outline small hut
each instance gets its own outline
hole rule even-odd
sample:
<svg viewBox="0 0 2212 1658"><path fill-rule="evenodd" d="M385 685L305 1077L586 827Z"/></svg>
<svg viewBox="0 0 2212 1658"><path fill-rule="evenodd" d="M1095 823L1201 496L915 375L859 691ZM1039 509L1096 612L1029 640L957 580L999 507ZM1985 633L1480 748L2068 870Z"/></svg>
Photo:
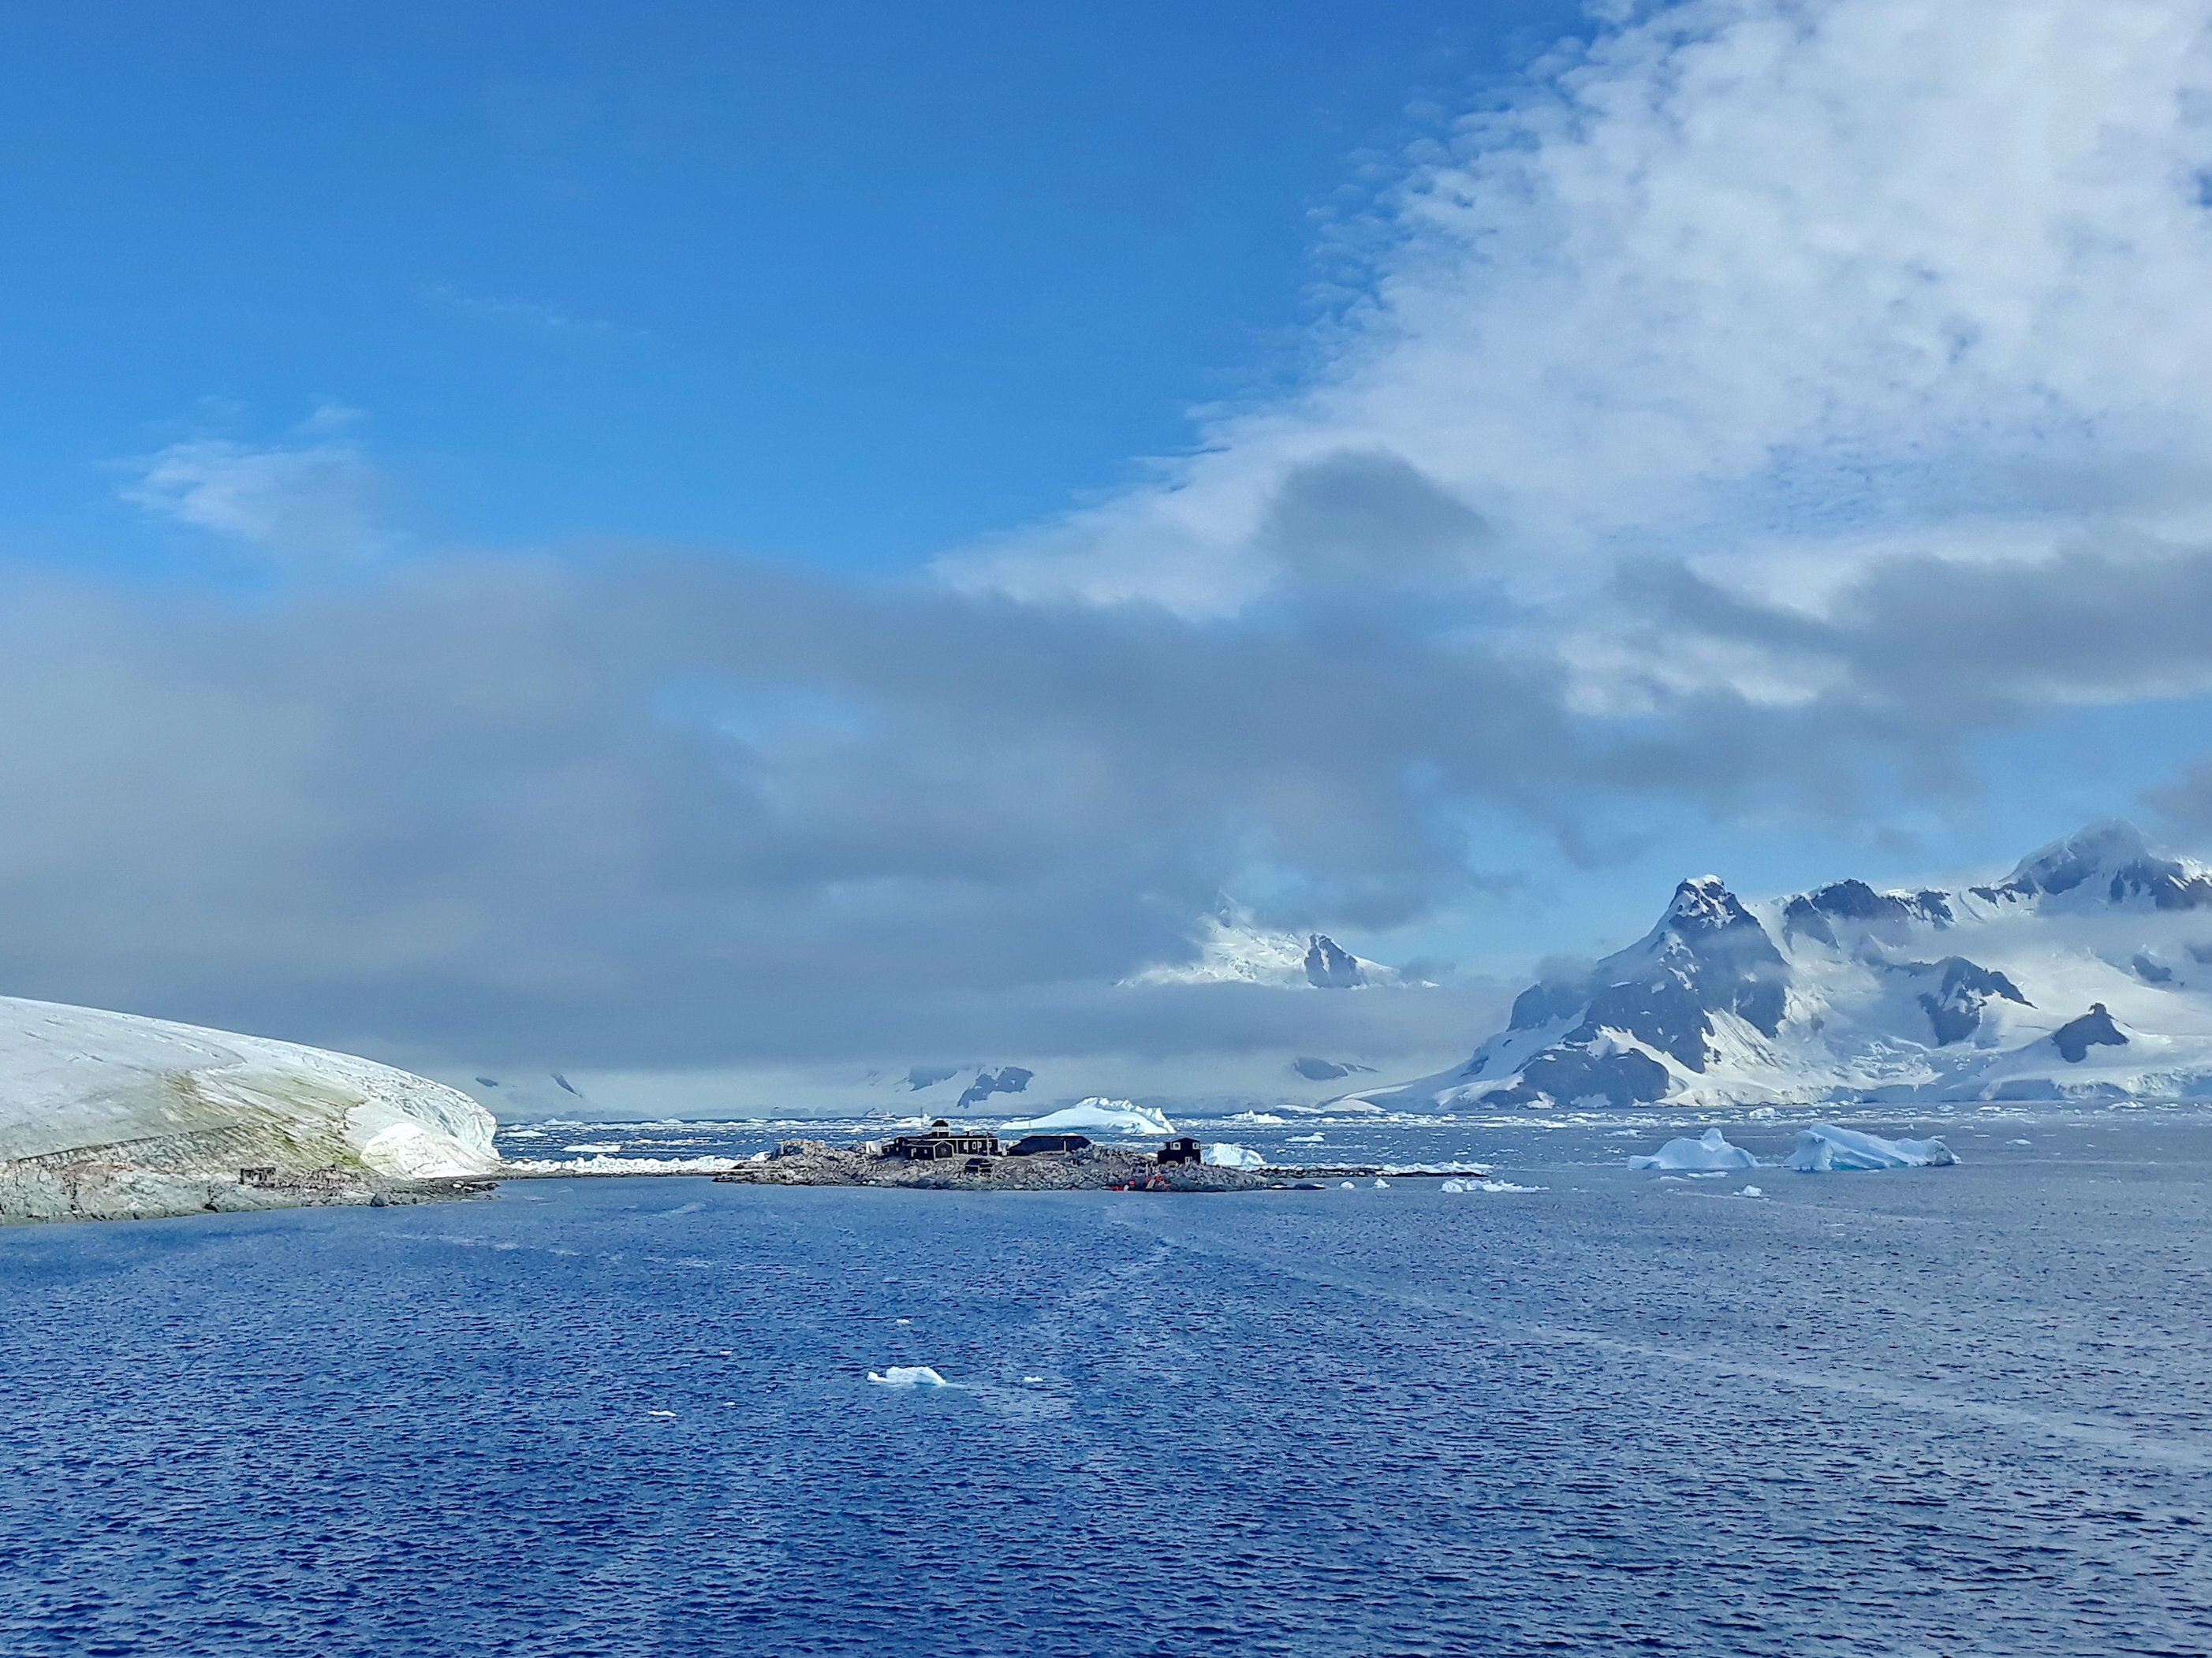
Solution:
<svg viewBox="0 0 2212 1658"><path fill-rule="evenodd" d="M925 1134L901 1136L889 1143L883 1155L914 1160L930 1160L956 1157L994 1157L1000 1155L1000 1145L996 1134L953 1131L945 1120L936 1120Z"/></svg>
<svg viewBox="0 0 2212 1658"><path fill-rule="evenodd" d="M1156 1156L1156 1163L1160 1165L1203 1163L1202 1147L1193 1139L1186 1136L1169 1140Z"/></svg>

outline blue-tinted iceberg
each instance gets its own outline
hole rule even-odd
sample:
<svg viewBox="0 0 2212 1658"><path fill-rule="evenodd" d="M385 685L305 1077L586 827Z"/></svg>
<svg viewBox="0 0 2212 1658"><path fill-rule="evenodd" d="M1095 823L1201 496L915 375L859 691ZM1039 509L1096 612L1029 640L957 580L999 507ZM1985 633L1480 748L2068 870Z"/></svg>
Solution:
<svg viewBox="0 0 2212 1658"><path fill-rule="evenodd" d="M903 1388L949 1387L952 1385L931 1366L890 1366L884 1372L868 1371L867 1381L879 1385Z"/></svg>
<svg viewBox="0 0 2212 1658"><path fill-rule="evenodd" d="M1140 1134L1173 1134L1174 1125L1159 1112L1127 1102L1094 1096L1072 1106L1036 1118L1001 1125L1000 1133L1050 1133L1076 1131L1121 1132Z"/></svg>
<svg viewBox="0 0 2212 1658"><path fill-rule="evenodd" d="M1815 1124L1800 1132L1796 1148L1782 1166L1804 1172L1854 1171L1949 1165L1957 1160L1941 1138L1921 1140L1893 1140L1826 1124Z"/></svg>
<svg viewBox="0 0 2212 1658"><path fill-rule="evenodd" d="M1632 1169L1656 1169L1673 1171L1716 1171L1758 1167L1758 1161L1752 1154L1728 1142L1720 1128L1709 1128L1699 1139L1679 1138L1667 1142L1656 1154L1631 1157L1628 1165Z"/></svg>
<svg viewBox="0 0 2212 1658"><path fill-rule="evenodd" d="M1264 1167L1264 1158L1255 1150L1230 1143L1217 1143L1207 1146L1203 1154L1203 1162L1210 1165L1234 1169L1254 1169Z"/></svg>

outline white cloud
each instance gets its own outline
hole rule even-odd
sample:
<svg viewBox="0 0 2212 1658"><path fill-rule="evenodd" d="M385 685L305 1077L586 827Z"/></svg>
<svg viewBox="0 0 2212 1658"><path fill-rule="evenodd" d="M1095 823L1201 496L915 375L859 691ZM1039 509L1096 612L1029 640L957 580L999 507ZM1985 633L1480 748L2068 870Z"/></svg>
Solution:
<svg viewBox="0 0 2212 1658"><path fill-rule="evenodd" d="M1269 591L1285 562L1268 537L1271 513L1310 470L1346 454L1395 457L1493 530L1466 558L1577 632L1619 558L1700 554L1771 592L1802 562L1829 588L1901 537L1917 552L2045 558L2070 527L2117 519L2166 532L2203 522L2211 447L2212 221L2202 203L2212 157L2212 7L2201 0L1700 0L1647 15L1549 60L1503 111L1471 116L1413 159L1391 207L1401 235L1323 374L1297 398L1214 422L1197 454L1117 501L945 562L950 580L1029 596L1154 599L1190 615L1230 613Z"/></svg>
<svg viewBox="0 0 2212 1658"><path fill-rule="evenodd" d="M383 483L378 470L357 446L340 440L259 448L222 439L199 439L174 443L143 460L141 475L119 493L135 505L212 532L283 566L321 567L362 562L376 556L387 544L378 519ZM319 431L350 418L352 411L325 404L310 422Z"/></svg>

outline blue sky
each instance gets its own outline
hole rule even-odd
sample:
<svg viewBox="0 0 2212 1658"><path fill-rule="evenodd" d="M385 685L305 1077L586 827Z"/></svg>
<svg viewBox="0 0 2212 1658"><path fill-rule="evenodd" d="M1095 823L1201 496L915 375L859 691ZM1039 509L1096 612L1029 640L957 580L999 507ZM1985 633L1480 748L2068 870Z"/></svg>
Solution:
<svg viewBox="0 0 2212 1658"><path fill-rule="evenodd" d="M2135 815L2182 847L2211 847L2212 603L2212 0L1679 0L1678 4L907 8L77 6L0 22L0 973L15 990L320 1040L413 1063L652 1070L1061 1058L1201 1070L1322 1040L1393 1070L1466 1049L1539 957L1605 950L1643 931L1680 876L1714 870L1754 896L1850 875L1901 884L1991 870L2098 816ZM1239 1005L1119 988L1145 965L1181 958L1222 895L1383 959L1458 964L1436 996Z"/></svg>
<svg viewBox="0 0 2212 1658"><path fill-rule="evenodd" d="M0 57L0 140L9 158L0 258L9 273L0 471L13 537L70 559L188 562L208 550L156 544L116 506L103 464L194 433L276 442L324 399L356 409L419 535L502 545L601 535L667 538L848 568L893 570L1131 478L1139 458L1186 447L1190 405L1255 395L1296 369L1329 259L1316 244L1364 205L1361 160L1394 154L1423 118L1408 108L1508 70L1573 16L1561 5L896 6L848 3L814 6L93 5L15 13Z"/></svg>

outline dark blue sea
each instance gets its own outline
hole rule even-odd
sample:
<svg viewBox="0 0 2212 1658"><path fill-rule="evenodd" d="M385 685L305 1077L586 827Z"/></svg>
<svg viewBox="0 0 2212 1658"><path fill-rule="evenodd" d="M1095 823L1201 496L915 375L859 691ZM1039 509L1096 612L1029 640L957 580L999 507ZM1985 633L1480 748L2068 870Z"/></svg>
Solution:
<svg viewBox="0 0 2212 1658"><path fill-rule="evenodd" d="M1951 1129L1957 1168L1668 1180L1620 1166L1664 1134L1479 1131L1450 1151L1499 1153L1516 1192L1443 1193L1434 1181L1220 1196L750 1188L682 1177L519 1181L471 1203L15 1229L0 1234L0 1652L42 1655L1016 1655L1613 1654L2123 1655L2212 1651L2212 1129L2197 1115L2119 1114ZM897 1388L868 1380L893 1366L932 1366L953 1386ZM1769 1155L1788 1145L1787 1123L1730 1134Z"/></svg>

